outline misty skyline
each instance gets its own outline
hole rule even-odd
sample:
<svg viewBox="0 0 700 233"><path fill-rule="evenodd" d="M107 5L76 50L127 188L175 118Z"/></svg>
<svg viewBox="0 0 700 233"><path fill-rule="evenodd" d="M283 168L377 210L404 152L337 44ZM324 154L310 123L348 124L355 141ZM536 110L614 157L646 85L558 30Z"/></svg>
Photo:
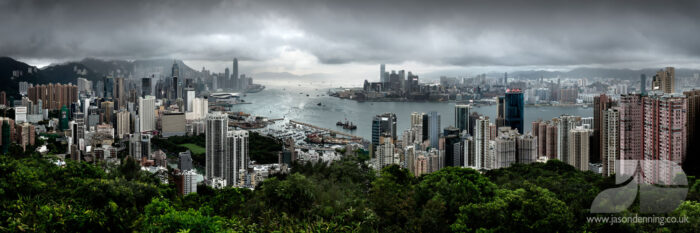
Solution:
<svg viewBox="0 0 700 233"><path fill-rule="evenodd" d="M76 61L86 57L129 60L161 58L182 60L195 69L203 67L218 72L231 65L232 57L238 57L244 73L289 72L298 75L320 73L343 76L359 80L378 78L378 63L386 63L389 70L407 69L419 74L435 72L471 74L483 72L532 69L563 70L580 67L630 68L634 69L673 66L685 68L699 68L700 46L696 41L700 32L700 3L692 1L657 2L647 1L587 1L583 2L533 1L466 2L462 1L318 1L312 0L280 1L29 1L0 0L0 56L8 56L39 66L69 61Z"/></svg>

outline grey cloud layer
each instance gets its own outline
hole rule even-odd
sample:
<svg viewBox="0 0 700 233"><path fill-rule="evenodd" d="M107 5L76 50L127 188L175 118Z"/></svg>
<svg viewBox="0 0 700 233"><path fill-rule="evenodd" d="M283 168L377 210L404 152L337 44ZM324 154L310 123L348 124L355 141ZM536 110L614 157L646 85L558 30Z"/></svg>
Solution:
<svg viewBox="0 0 700 233"><path fill-rule="evenodd" d="M0 55L37 59L58 59L92 57L127 59L154 58L171 58L209 60L228 60L234 55L246 60L265 60L278 57L282 49L298 50L312 54L322 63L339 64L352 62L367 63L398 63L409 61L440 65L477 66L483 65L512 66L538 65L557 66L660 62L695 62L700 56L700 13L698 1L503 1L337 1L304 0L290 1L164 1L42 1L0 0Z"/></svg>

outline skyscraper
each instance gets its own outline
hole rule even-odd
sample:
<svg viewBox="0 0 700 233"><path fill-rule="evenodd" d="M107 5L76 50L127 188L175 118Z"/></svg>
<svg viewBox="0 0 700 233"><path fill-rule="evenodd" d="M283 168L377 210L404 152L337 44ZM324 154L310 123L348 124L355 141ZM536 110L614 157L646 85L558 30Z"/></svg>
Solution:
<svg viewBox="0 0 700 233"><path fill-rule="evenodd" d="M687 100L685 96L676 94L655 94L643 98L644 112L644 160L666 160L681 164L686 156L687 118ZM645 183L655 183L664 182L668 185L678 171L673 170L667 163L655 164L649 163L643 168Z"/></svg>
<svg viewBox="0 0 700 233"><path fill-rule="evenodd" d="M601 131L601 148L603 152L602 159L603 175L608 176L616 173L616 160L619 160L619 137L620 127L619 129L620 116L619 112L617 108L612 108L603 112L602 126Z"/></svg>
<svg viewBox="0 0 700 233"><path fill-rule="evenodd" d="M593 140L591 148L592 154L591 162L602 161L603 155L602 143L603 143L601 135L602 133L601 131L603 123L603 112L612 107L613 106L613 102L611 98L604 94L594 97L594 111Z"/></svg>
<svg viewBox="0 0 700 233"><path fill-rule="evenodd" d="M462 161L462 149L460 145L461 138L460 137L460 129L451 126L444 129L444 134L443 132L445 143L445 147L444 166L453 166L460 167L464 165L464 161Z"/></svg>
<svg viewBox="0 0 700 233"><path fill-rule="evenodd" d="M224 169L226 164L225 158L228 127L228 115L220 112L215 112L208 115L207 120L206 139L206 143L205 147L206 151L205 170L205 175L206 179L220 178L224 180L225 173Z"/></svg>
<svg viewBox="0 0 700 233"><path fill-rule="evenodd" d="M388 81L387 79L386 81L385 68L385 64L380 64L380 73L379 78L380 76L380 82L383 83L387 83Z"/></svg>
<svg viewBox="0 0 700 233"><path fill-rule="evenodd" d="M570 164L569 147L568 149L569 138L568 140L570 130L576 128L574 127L580 123L580 117L571 116L567 115L562 115L559 119L558 123L557 144L556 142L557 148L557 158L561 161Z"/></svg>
<svg viewBox="0 0 700 233"><path fill-rule="evenodd" d="M145 78L142 78L142 95L140 96L144 97L147 95L152 95L152 78L147 77L143 77Z"/></svg>
<svg viewBox="0 0 700 233"><path fill-rule="evenodd" d="M475 121L474 132L474 161L475 167L478 169L484 168L484 161L486 158L486 154L489 153L490 128L489 126L490 122L488 117L482 116Z"/></svg>
<svg viewBox="0 0 700 233"><path fill-rule="evenodd" d="M392 138L392 142L396 141L397 137L396 130L397 124L396 115L393 113L386 113L375 116L373 119L372 126L372 143L375 148L380 145L380 137L387 135Z"/></svg>
<svg viewBox="0 0 700 233"><path fill-rule="evenodd" d="M227 67L224 72L224 76L225 86L224 84L225 89L230 89L232 88L231 81L232 81L229 68Z"/></svg>
<svg viewBox="0 0 700 233"><path fill-rule="evenodd" d="M620 131L620 159L629 160L641 160L643 157L643 140L644 136L643 132L644 112L642 101L643 96L640 94L627 94L620 97L619 109L620 117L619 125Z"/></svg>
<svg viewBox="0 0 700 233"><path fill-rule="evenodd" d="M508 128L503 128L503 127L499 129L507 129L500 132L497 137L493 140L494 148L492 152L493 156L493 162L491 167L486 166L493 169L505 168L510 166L516 162L517 144L516 139L518 135L515 131Z"/></svg>
<svg viewBox="0 0 700 233"><path fill-rule="evenodd" d="M657 74L653 77L652 84L652 90L659 90L665 93L675 93L675 67L666 67L665 70L661 70L657 71Z"/></svg>
<svg viewBox="0 0 700 233"><path fill-rule="evenodd" d="M517 153L516 154L516 159L518 163L523 163L527 164L531 163L536 162L537 158L538 146L538 137L534 136L527 134L529 135L523 135L519 136L516 140Z"/></svg>
<svg viewBox="0 0 700 233"><path fill-rule="evenodd" d="M646 76L645 74L641 74L640 77L640 92L642 95L646 95Z"/></svg>
<svg viewBox="0 0 700 233"><path fill-rule="evenodd" d="M505 98L505 125L517 129L520 134L523 134L524 130L524 99L522 91L518 89L510 89L506 91Z"/></svg>
<svg viewBox="0 0 700 233"><path fill-rule="evenodd" d="M238 82L239 76L238 63L238 59L234 57L233 61L232 74L230 78L231 80L232 85L231 88L235 90L238 90L239 87L238 86L239 80Z"/></svg>
<svg viewBox="0 0 700 233"><path fill-rule="evenodd" d="M248 131L242 130L237 130L233 131L228 131L226 135L226 144L225 157L222 162L224 163L223 167L224 177L228 186L237 186L241 178L240 174L245 172L247 168L249 159L248 153L249 149L248 147L249 139Z"/></svg>
<svg viewBox="0 0 700 233"><path fill-rule="evenodd" d="M500 127L506 126L505 119L505 111L506 105L504 96L497 96L499 97L494 97L496 98L497 108L497 116L495 122L497 128Z"/></svg>
<svg viewBox="0 0 700 233"><path fill-rule="evenodd" d="M700 151L696 145L691 142L696 142L700 141L700 90L692 90L684 92L684 94L687 100L687 130L686 155L692 155L686 157L686 161L684 161L684 168L686 172L690 173L694 173L699 169L697 166L693 166L700 160L700 157L697 156Z"/></svg>
<svg viewBox="0 0 700 233"><path fill-rule="evenodd" d="M174 60L173 65L171 71L171 77L179 77L180 75L179 65L178 64L176 60Z"/></svg>
<svg viewBox="0 0 700 233"><path fill-rule="evenodd" d="M568 156L569 156L568 163L573 166L582 171L587 171L589 162L590 139L590 135L594 131L579 126L579 127L572 129L568 132L568 144L567 148L569 149Z"/></svg>
<svg viewBox="0 0 700 233"><path fill-rule="evenodd" d="M192 170L193 168L192 161L191 152L192 151L188 150L187 151L179 153L178 165L178 169L179 169L182 171Z"/></svg>
<svg viewBox="0 0 700 233"><path fill-rule="evenodd" d="M155 97L151 96L147 96L145 97L139 97L139 109L138 107L139 115L139 132L152 131L156 129L155 124Z"/></svg>
<svg viewBox="0 0 700 233"><path fill-rule="evenodd" d="M435 148L439 148L439 140L440 134L439 136L440 126L440 114L435 111L431 111L428 116L429 122L429 130L428 128L429 133L430 147Z"/></svg>
<svg viewBox="0 0 700 233"><path fill-rule="evenodd" d="M469 118L471 105L462 104L458 104L456 105L455 106L455 127L459 129L460 133L463 131L468 131L469 127Z"/></svg>

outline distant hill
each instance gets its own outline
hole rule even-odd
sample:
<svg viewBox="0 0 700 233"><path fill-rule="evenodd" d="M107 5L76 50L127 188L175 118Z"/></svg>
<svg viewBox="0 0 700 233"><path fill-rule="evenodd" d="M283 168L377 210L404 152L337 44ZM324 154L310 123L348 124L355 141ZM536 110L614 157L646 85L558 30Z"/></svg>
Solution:
<svg viewBox="0 0 700 233"><path fill-rule="evenodd" d="M577 68L566 72L558 71L549 71L539 70L508 72L509 77L529 79L536 79L541 77L548 78L554 78L558 77L565 78L593 78L597 77L604 78L614 78L635 80L639 79L641 74L646 74L649 79L659 70L663 68L662 67L654 69L650 68L636 70L628 69L589 68ZM690 69L679 69L675 69L676 77L692 77L694 73L700 73L700 70ZM489 73L490 76L503 76L503 73L497 73Z"/></svg>
<svg viewBox="0 0 700 233"><path fill-rule="evenodd" d="M90 69L98 73L106 75L121 76L127 76L131 73L133 73L133 69L134 67L133 62L122 60L116 60L106 61L94 58L86 58L78 62L79 63L84 65Z"/></svg>
<svg viewBox="0 0 700 233"><path fill-rule="evenodd" d="M70 62L59 64L53 64L47 67L40 69L9 57L0 57L0 79L3 83L0 87L0 91L4 91L10 96L19 97L19 82L24 81L35 84L60 83L68 83L77 84L77 78L81 77L93 81L97 81L108 75L119 77L132 77L136 78L145 77L153 75L157 77L165 77L171 75L171 70L174 60L164 59L138 60L134 61L118 60L113 60L107 61L94 58L86 58L80 61ZM181 76L186 77L199 77L202 73L191 68L180 60L176 60L179 66Z"/></svg>

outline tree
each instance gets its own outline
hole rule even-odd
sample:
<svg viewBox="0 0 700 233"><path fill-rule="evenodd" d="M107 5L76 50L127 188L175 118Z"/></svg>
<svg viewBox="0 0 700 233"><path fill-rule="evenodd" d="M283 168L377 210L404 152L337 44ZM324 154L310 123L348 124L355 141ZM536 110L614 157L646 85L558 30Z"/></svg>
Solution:
<svg viewBox="0 0 700 233"><path fill-rule="evenodd" d="M497 232L564 232L568 231L573 227L574 219L573 215L569 210L565 203L557 199L553 193L547 190L531 184L526 184L524 188L515 190L499 189L496 193L496 197L491 201L483 203L473 203L460 207L460 212L456 221L451 227L453 231L466 232L474 232L483 230Z"/></svg>

